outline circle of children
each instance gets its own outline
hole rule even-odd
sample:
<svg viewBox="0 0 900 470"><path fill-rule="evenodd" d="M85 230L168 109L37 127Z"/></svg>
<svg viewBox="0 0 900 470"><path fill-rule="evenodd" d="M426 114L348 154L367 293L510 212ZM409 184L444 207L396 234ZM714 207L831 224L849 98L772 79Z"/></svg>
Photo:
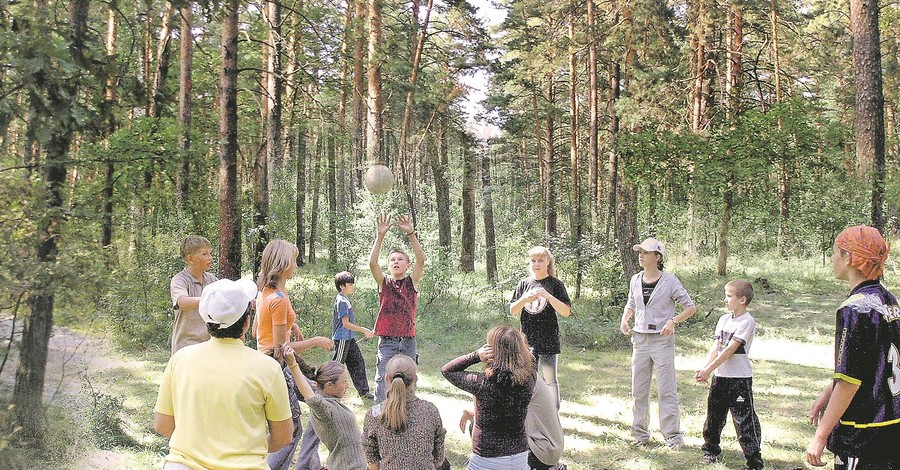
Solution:
<svg viewBox="0 0 900 470"><path fill-rule="evenodd" d="M300 330L285 285L297 269L298 248L282 239L270 242L263 252L258 281L217 279L209 273L212 246L204 237L188 236L181 249L187 268L173 277L170 291L175 315L171 356L162 378L154 414L156 432L171 439L164 469L450 469L444 453L445 430L437 406L416 396L417 369L416 318L417 288L424 273L425 255L410 218L380 215L368 264L378 286L380 306L373 331L356 324L350 296L354 293L354 275L345 271L334 276L338 292L333 305L333 337L306 338ZM528 251L530 275L518 283L508 308L521 319L521 329L498 325L488 331L484 346L447 362L441 372L450 383L474 396L474 407L463 411L459 426L472 434L472 450L467 469L537 469L566 468L559 460L563 450L563 432L558 415L560 397L556 370L561 349L557 315L570 316L570 300L564 284L556 276L554 256L543 246ZM845 229L835 240L831 259L835 276L849 284L850 294L836 312L835 374L812 407L809 420L817 428L804 457L810 465L821 466L824 447L834 453L834 469L900 469L900 310L895 297L879 283L890 247L875 228L858 226ZM650 445L649 400L652 375L657 375L659 428L669 449L684 446L674 361L676 331L697 309L678 277L664 270L665 245L650 237L634 247L642 271L633 276L619 329L632 341L633 446ZM720 461L720 437L730 411L748 469L762 468L760 423L754 409L751 362L747 358L755 335L755 320L748 310L754 290L748 281L732 280L723 288L726 313L719 318L704 367L695 374L696 381L710 383L700 463ZM388 254L386 274L378 262L383 239L393 225L407 235L416 258L396 249ZM374 396L370 393L364 359L353 335L378 336ZM341 402L351 383L366 403L375 403L365 415L362 432L352 411ZM300 357L311 347L334 351L334 359L313 370ZM246 347L242 339L249 330L256 337L258 352ZM302 430L300 400L307 404L311 418ZM320 440L330 451L324 466L318 454Z"/></svg>

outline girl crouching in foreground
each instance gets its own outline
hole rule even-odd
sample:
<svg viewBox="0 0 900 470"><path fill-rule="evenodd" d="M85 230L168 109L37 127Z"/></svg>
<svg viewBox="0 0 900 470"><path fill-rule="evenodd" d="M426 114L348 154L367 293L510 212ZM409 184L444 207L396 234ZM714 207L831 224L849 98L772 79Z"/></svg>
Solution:
<svg viewBox="0 0 900 470"><path fill-rule="evenodd" d="M472 444L473 452L467 467L470 470L528 470L528 446L525 427L526 412L531 399L536 378L533 365L533 359L524 336L518 329L505 326L495 326L487 333L487 343L472 353L456 358L445 365L442 370L444 377L454 385L475 396L475 421ZM484 372L473 372L465 370L480 362L484 363Z"/></svg>

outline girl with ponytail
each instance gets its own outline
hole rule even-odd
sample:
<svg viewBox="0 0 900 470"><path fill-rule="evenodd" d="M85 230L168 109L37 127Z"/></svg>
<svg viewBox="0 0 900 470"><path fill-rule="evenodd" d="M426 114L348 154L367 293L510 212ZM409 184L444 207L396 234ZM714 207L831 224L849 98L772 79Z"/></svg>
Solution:
<svg viewBox="0 0 900 470"><path fill-rule="evenodd" d="M444 462L444 439L446 432L443 427L440 415L435 405L416 396L417 366L411 357L399 353L391 359L386 366L385 379L387 389L385 402L376 405L366 414L363 431L363 444L370 469L391 470L399 470L411 468L434 469L440 468Z"/></svg>

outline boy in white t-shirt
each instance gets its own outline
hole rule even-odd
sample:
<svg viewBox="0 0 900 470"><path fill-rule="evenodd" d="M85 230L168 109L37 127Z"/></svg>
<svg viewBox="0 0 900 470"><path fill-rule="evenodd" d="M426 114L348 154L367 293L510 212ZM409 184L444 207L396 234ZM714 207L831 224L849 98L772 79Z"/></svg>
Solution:
<svg viewBox="0 0 900 470"><path fill-rule="evenodd" d="M746 309L753 297L753 286L746 280L731 280L724 288L724 303L729 312L719 318L715 331L714 340L703 368L695 373L696 382L706 382L712 373L707 409L707 416L703 430L702 463L711 464L719 461L721 452L720 441L721 435L730 410L737 432L737 436L749 469L763 469L764 465L760 452L761 435L760 424L753 405L752 382L752 368L748 355L755 333L755 320Z"/></svg>

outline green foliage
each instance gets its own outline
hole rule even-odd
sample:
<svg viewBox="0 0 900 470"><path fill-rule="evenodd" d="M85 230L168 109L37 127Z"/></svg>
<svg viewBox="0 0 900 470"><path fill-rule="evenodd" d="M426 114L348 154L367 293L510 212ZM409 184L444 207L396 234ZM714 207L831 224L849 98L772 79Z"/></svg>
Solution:
<svg viewBox="0 0 900 470"><path fill-rule="evenodd" d="M47 410L47 424L42 448L38 448L23 440L20 434L21 428L16 421L15 412L11 403L4 401L0 405L0 467L12 470L35 468L63 468L67 464L72 462L84 452L85 446L89 442L82 422L86 417L73 409L53 406Z"/></svg>
<svg viewBox="0 0 900 470"><path fill-rule="evenodd" d="M94 391L91 396L92 402L89 417L89 422L92 440L99 449L112 449L118 447L126 447L139 448L137 444L127 433L124 428L124 421L120 415L124 407L124 400L120 397L116 397Z"/></svg>
<svg viewBox="0 0 900 470"><path fill-rule="evenodd" d="M108 328L114 333L112 336L120 346L133 350L139 350L151 348L168 348L171 336L171 327L174 316L170 301L169 284L171 277L185 267L177 252L181 238L169 235L153 238L136 245L133 253L123 253L118 266L111 271L110 281L101 298L100 310Z"/></svg>

